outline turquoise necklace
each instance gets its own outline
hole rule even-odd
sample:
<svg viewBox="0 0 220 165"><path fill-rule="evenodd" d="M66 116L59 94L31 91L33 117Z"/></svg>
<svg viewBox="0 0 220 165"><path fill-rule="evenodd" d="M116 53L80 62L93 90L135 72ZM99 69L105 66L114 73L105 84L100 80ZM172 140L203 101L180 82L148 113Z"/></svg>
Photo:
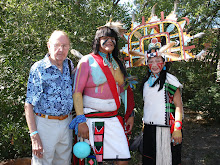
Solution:
<svg viewBox="0 0 220 165"><path fill-rule="evenodd" d="M118 64L117 63L113 57L112 54L109 54L109 59L108 61L107 57L108 55L99 51L99 55L103 58L105 64L107 64L110 69L111 67L111 63L110 65L109 60L110 60L112 64L114 70L116 70L118 68Z"/></svg>
<svg viewBox="0 0 220 165"><path fill-rule="evenodd" d="M154 83L159 77L159 73L154 75L154 74L151 73L151 74L147 82L147 85L148 83L150 87L152 87Z"/></svg>

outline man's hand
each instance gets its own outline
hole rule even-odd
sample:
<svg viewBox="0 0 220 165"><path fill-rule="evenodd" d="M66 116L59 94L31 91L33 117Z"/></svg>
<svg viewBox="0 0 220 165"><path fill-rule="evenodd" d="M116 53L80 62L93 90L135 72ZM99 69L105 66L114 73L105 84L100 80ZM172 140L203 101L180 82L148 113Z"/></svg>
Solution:
<svg viewBox="0 0 220 165"><path fill-rule="evenodd" d="M86 123L79 123L78 126L78 137L81 137L85 139L89 139L89 129Z"/></svg>
<svg viewBox="0 0 220 165"><path fill-rule="evenodd" d="M43 158L43 147L39 134L34 134L36 135L31 136L32 146L32 150L33 154L37 156L39 158Z"/></svg>
<svg viewBox="0 0 220 165"><path fill-rule="evenodd" d="M132 129L134 124L134 117L132 116L133 117L129 117L126 123L125 128L129 128L128 129L127 131L126 129L127 133L131 132Z"/></svg>

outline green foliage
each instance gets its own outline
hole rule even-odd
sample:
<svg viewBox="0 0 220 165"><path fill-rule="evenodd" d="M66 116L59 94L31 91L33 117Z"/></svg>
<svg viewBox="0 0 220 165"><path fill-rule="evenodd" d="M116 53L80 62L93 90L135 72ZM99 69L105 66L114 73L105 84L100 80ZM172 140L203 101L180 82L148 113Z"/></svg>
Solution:
<svg viewBox="0 0 220 165"><path fill-rule="evenodd" d="M127 13L127 8L116 5L113 5L111 0L103 2L104 1L86 0L76 2L68 0L66 1L26 1L24 0L20 1L12 0L8 1L4 0L0 2L0 12L1 16L0 23L0 69L1 73L0 78L0 89L1 121L0 126L1 130L0 155L0 160L27 156L31 156L31 148L27 125L25 120L23 107L26 93L26 85L31 65L35 62L43 58L47 52L47 41L51 33L55 30L65 30L69 35L72 47L84 54L91 52L91 44L97 27L105 24L112 17L114 21L121 19L122 22L130 22L130 19ZM69 54L69 57L74 60L76 66L78 60Z"/></svg>
<svg viewBox="0 0 220 165"><path fill-rule="evenodd" d="M71 43L71 47L79 51L84 55L91 52L91 44L97 27L103 25L112 18L115 21L119 20L129 28L131 19L129 13L131 13L128 6L120 6L115 4L110 0L103 1L99 0L85 0L75 1L67 0L63 1L59 0L44 1L6 0L0 2L0 67L0 110L1 114L0 119L1 136L0 147L0 160L30 156L31 154L31 146L24 114L23 106L25 101L26 85L31 65L35 62L43 58L47 51L46 45L49 36L55 30L65 30L69 35ZM179 79L184 85L183 95L184 105L195 110L200 111L207 112L208 117L219 119L219 115L217 107L219 107L219 85L215 83L216 75L216 65L219 59L219 30L214 31L211 29L213 24L218 25L217 19L220 14L216 12L217 8L217 1L181 1L178 8L178 12L182 17L188 16L191 21L189 28L193 34L203 31L207 34L205 38L196 40L194 44L198 47L193 54L199 53L204 47L203 42L211 43L210 52L203 61L194 60L180 63L176 62L172 65L171 70ZM134 92L136 105L136 112L135 123L132 136L137 135L141 129L142 125L143 106L142 95L139 89L141 84L139 83L137 88ZM152 1L146 2L142 0L136 0L137 8L136 18L140 23L143 15L147 18L150 14L152 6L156 3L156 1ZM158 1L156 13L159 17L162 10L167 16L173 8L173 1L168 0L166 1ZM132 75L136 75L140 82L147 72L147 67L128 68L128 72ZM70 54L68 55L73 61L76 66L78 59ZM120 47L126 42L120 40Z"/></svg>
<svg viewBox="0 0 220 165"><path fill-rule="evenodd" d="M196 93L193 99L190 99L188 103L190 108L195 109L198 111L204 112L203 113L203 117L208 120L213 119L216 121L220 122L220 114L219 110L220 104L220 96L219 85L215 83L212 83L208 86L203 88L197 92Z"/></svg>
<svg viewBox="0 0 220 165"><path fill-rule="evenodd" d="M214 120L219 122L220 117L219 108L220 103L219 98L220 94L219 85L215 80L216 80L216 67L217 63L214 63L212 66L210 62L199 61L197 60L191 60L188 62L175 62L171 67L171 72L177 76L179 80L183 85L183 99L184 107L193 110L197 112L201 111L206 119L214 119Z"/></svg>

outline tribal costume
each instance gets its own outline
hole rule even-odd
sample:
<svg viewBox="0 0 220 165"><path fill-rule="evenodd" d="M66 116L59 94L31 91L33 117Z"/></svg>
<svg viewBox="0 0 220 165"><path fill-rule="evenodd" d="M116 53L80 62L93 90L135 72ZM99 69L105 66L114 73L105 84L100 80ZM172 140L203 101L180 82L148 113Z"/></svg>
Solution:
<svg viewBox="0 0 220 165"><path fill-rule="evenodd" d="M74 105L77 113L77 118L82 121L78 122L82 124L85 120L89 130L89 142L96 157L97 162L100 163L104 160L113 160L118 161L125 160L125 161L130 159L130 154L127 140L123 124L127 121L133 110L134 106L133 94L130 88L127 88L127 110L124 119L118 116L118 109L124 96L124 90L126 71L118 57L117 40L118 40L117 33L111 28L105 26L97 30L93 45L93 53L82 57L78 64L75 75L74 86L74 94L73 98L77 99L84 104L83 105L83 110L79 110L82 106ZM75 119L71 122L70 127L75 129L76 134L78 134L78 127L77 121ZM104 53L103 48L105 46L113 50L107 53Z"/></svg>
<svg viewBox="0 0 220 165"><path fill-rule="evenodd" d="M171 139L170 128L173 123L174 123L175 119L174 120L175 112L175 106L173 102L173 98L177 88L182 88L182 86L176 77L166 72L166 80L162 90L158 91L159 85L160 84L156 84L153 88L150 84L150 77L147 82L145 82L143 91L144 105L144 114L143 119L145 124L144 129L144 149L143 164L157 164L161 165L176 164L180 163L181 159L180 151L181 149L181 144L174 147L171 143ZM174 152L175 156L171 156ZM176 150L172 153L171 150ZM173 163L171 162L173 157Z"/></svg>
<svg viewBox="0 0 220 165"><path fill-rule="evenodd" d="M79 63L77 69L75 78L75 85L74 83L75 92L80 92L84 94L83 97L84 112L85 116L92 113L96 116L94 113L107 112L112 112L117 110L117 106L114 99L110 89L109 85L105 76L98 64L95 60L92 55L87 55L82 58ZM104 124L103 159L119 159L117 160L125 159L129 159L130 157L127 140L122 126L117 117L116 118L117 113L110 117L106 118L98 117L89 117L86 122L89 128L89 132L90 134L89 139L92 147L94 147L97 136L94 134L96 129L95 124L101 122L105 123ZM122 86L118 86L123 84L124 79L119 67L118 67L112 72L114 73L118 91L118 97L123 90ZM97 141L102 142L102 138ZM103 59L103 65L106 65ZM100 151L103 148L99 147ZM98 137L103 138L102 135Z"/></svg>

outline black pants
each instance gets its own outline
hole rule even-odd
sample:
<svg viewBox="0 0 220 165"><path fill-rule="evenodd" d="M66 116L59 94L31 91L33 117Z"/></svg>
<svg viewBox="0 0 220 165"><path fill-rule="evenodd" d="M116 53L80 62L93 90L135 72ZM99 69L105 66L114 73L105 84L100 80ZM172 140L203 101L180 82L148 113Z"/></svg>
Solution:
<svg viewBox="0 0 220 165"><path fill-rule="evenodd" d="M142 159L143 165L156 165L156 126L152 125L147 125L146 123L144 127L143 144L143 155ZM171 144L172 160L172 165L177 165L181 163L181 149L182 145L181 144L179 145L173 146L172 142Z"/></svg>

